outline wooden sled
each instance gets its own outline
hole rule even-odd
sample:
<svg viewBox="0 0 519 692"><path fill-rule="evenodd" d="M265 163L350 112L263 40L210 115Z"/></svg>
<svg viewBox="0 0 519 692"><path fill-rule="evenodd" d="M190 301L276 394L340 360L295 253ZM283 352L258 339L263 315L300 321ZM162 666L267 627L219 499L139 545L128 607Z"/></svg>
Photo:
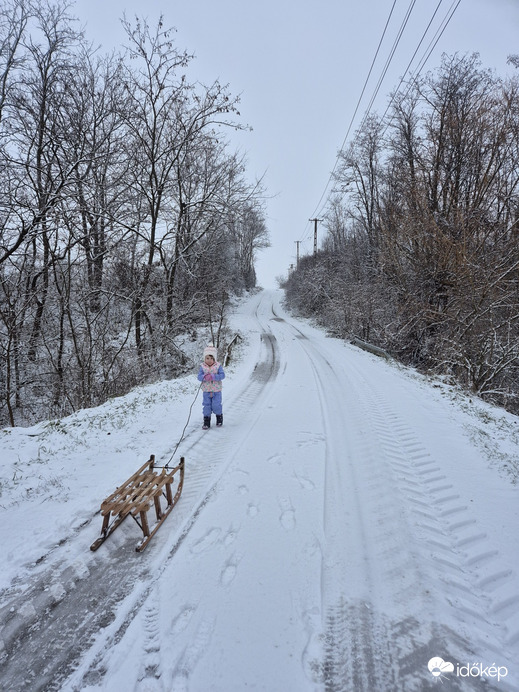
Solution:
<svg viewBox="0 0 519 692"><path fill-rule="evenodd" d="M148 461L101 503L101 513L103 520L101 535L89 548L94 552L124 520L128 515L132 516L143 532L143 537L136 547L137 552L143 551L153 536L160 527L179 500L183 487L185 459L181 456L179 465L170 470L163 467L160 474L155 469L155 456L151 455ZM148 521L148 511L153 505L155 509L156 521L151 527ZM172 484L179 481L173 496ZM166 505L163 510L161 502L162 496L166 501ZM178 471L180 476L173 478Z"/></svg>

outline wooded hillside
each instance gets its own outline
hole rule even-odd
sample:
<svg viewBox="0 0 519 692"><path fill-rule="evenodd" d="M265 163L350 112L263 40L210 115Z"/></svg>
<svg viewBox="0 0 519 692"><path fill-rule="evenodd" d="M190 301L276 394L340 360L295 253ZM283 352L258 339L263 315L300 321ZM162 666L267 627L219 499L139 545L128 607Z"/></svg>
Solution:
<svg viewBox="0 0 519 692"><path fill-rule="evenodd" d="M350 146L342 152L335 177L335 192L325 213L326 238L321 252L303 259L285 284L289 304L303 314L315 316L336 335L361 338L383 348L401 361L448 377L488 399L519 412L519 80L500 78L482 67L477 55L444 57L440 69L410 83L393 97L385 115L366 117Z"/></svg>

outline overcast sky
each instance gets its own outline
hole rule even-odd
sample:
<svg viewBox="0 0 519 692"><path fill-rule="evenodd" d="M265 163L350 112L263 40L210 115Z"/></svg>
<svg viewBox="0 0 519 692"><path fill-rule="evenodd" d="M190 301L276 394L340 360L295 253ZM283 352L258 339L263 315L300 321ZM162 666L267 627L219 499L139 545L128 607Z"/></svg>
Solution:
<svg viewBox="0 0 519 692"><path fill-rule="evenodd" d="M253 132L232 134L233 145L247 154L250 178L263 176L269 195L267 218L272 247L261 254L258 266L258 282L265 287L275 287L275 276L285 275L295 259L297 240L302 254L313 252L313 226L308 220L321 210L328 180L348 130L390 12L393 0L223 0L77 0L72 10L85 26L88 38L108 49L119 46L124 39L119 17L145 16L153 25L162 13L165 26L175 27L178 47L196 55L189 74L207 85L217 79L229 86L232 93L241 95L241 120L253 127ZM519 54L519 0L462 0L427 63L425 70L437 68L442 53L479 53L484 67L494 68L501 77L513 71L506 61L509 54ZM389 93L400 81L440 0L415 0L412 13L379 91L373 110L384 111ZM352 137L373 94L412 0L396 0L393 14L348 140ZM418 65L442 22L458 0L443 0L412 65Z"/></svg>

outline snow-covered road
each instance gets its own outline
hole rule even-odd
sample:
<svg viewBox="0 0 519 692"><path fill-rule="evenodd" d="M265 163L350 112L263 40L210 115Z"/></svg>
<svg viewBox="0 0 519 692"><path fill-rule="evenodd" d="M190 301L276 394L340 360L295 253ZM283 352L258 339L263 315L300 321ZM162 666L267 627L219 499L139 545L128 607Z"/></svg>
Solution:
<svg viewBox="0 0 519 692"><path fill-rule="evenodd" d="M263 292L241 303L232 321L242 336L240 360L230 366L224 385L224 428L200 431L199 399L178 453L186 457L185 489L180 502L144 553L136 555L137 527L127 522L93 555L87 550L100 528L98 502L153 452L164 459L172 452L197 388L196 378L146 389L150 396L127 397L121 409L104 407L65 420L58 432L42 426L3 435L1 454L16 452L29 469L46 459L40 493L23 493L19 483L7 483L1 533L9 551L0 609L3 658L0 682L5 690L216 691L318 692L440 689L519 689L519 588L518 487L511 482L518 466L519 419L338 340L285 312L279 292ZM433 657L452 663L436 676L427 667ZM50 479L58 479L59 492L48 491ZM65 452L68 472L60 464ZM34 527L27 517L39 516Z"/></svg>

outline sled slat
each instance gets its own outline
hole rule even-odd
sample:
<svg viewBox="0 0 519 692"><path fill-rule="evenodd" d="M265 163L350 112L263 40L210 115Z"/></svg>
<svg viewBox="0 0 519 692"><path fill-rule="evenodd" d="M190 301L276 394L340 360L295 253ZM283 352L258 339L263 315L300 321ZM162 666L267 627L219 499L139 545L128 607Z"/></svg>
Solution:
<svg viewBox="0 0 519 692"><path fill-rule="evenodd" d="M131 476L120 486L118 486L114 492L104 500L101 506L106 505L119 496L121 496L125 491L130 492L134 482L140 476L142 477L144 471L147 466L150 471L153 471L154 463L155 460L154 455L151 455L149 460L144 464Z"/></svg>
<svg viewBox="0 0 519 692"><path fill-rule="evenodd" d="M180 462L174 469L170 470L163 468L161 474L154 470L155 458L152 454L149 460L144 464L110 495L101 504L101 514L103 518L101 535L90 547L94 552L130 513L133 516L143 531L143 538L135 550L142 551L179 500L183 487L185 460L181 457ZM147 513L153 506L155 511L156 523L150 527ZM171 486L178 481L174 496ZM165 509L161 506L162 498L166 499Z"/></svg>

